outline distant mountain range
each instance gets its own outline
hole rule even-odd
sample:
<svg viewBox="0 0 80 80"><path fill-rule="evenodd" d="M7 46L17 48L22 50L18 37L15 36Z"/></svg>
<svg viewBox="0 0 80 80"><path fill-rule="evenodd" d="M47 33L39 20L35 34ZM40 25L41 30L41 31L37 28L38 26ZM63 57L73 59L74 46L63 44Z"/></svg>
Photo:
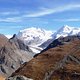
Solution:
<svg viewBox="0 0 80 80"><path fill-rule="evenodd" d="M24 44L28 45L31 50L36 53L39 53L44 49L54 40L60 37L63 37L75 35L80 35L80 28L71 27L67 25L64 25L64 26L60 28L60 29L55 32L50 31L38 28L34 28L34 27L22 30L20 30L18 34L17 33L16 37L24 42Z"/></svg>

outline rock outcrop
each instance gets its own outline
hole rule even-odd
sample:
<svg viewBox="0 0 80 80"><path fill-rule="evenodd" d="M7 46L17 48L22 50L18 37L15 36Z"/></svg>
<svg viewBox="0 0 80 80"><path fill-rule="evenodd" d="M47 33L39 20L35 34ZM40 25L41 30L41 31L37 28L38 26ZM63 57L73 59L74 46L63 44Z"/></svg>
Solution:
<svg viewBox="0 0 80 80"><path fill-rule="evenodd" d="M16 38L12 39L14 38L9 39L4 36L5 35L0 34L0 74L3 75L7 77L10 75L11 75L12 71L13 72L20 67L20 65L24 63L25 62L27 62L33 58L33 56L32 52L27 45L26 45L21 41ZM14 34L13 38L15 36Z"/></svg>

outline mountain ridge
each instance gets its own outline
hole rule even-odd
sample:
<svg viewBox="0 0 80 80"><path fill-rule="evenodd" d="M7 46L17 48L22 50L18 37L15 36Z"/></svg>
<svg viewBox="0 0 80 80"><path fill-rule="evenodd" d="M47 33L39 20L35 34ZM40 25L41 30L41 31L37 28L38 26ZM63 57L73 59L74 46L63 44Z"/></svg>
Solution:
<svg viewBox="0 0 80 80"><path fill-rule="evenodd" d="M53 38L55 36L56 39L60 37L63 37L76 35L80 35L80 28L73 27L67 26L69 25L65 25L62 27L57 31L53 34Z"/></svg>
<svg viewBox="0 0 80 80"><path fill-rule="evenodd" d="M16 33L16 37L22 41L23 41L24 44L28 45L31 50L35 53L40 53L41 51L42 50L46 48L52 41L59 38L59 37L63 37L76 35L80 35L80 28L71 27L67 25L65 25L59 29L58 30L54 32L43 29L33 27L24 29L19 31L17 35Z"/></svg>
<svg viewBox="0 0 80 80"><path fill-rule="evenodd" d="M77 79L78 80L80 79L80 76L77 74L80 72L79 68L80 70L80 64L79 66L80 62L79 60L80 54L79 55L80 51L80 38L76 37L73 38L72 36L72 40L69 36L67 39L71 39L70 43L69 41L65 43L62 45L60 45L53 47L50 48L40 54L36 56L31 60L27 63L24 64L10 76L12 77L16 77L14 76L20 75L24 76L28 78L30 78L34 80L60 80L60 79L66 80L70 79L68 80L74 80L74 76L73 78L74 75L76 79L75 80ZM65 39L64 42L66 41L68 41L64 38ZM63 39L59 39L62 40L63 43ZM70 66L71 64L71 68Z"/></svg>
<svg viewBox="0 0 80 80"><path fill-rule="evenodd" d="M9 39L3 35L1 33L0 36L0 74L6 76L7 77L13 72L20 67L20 65L24 63L25 62L27 62L33 58L33 53L32 52L27 45L25 45L22 41L15 38L16 39L10 38L12 39Z"/></svg>

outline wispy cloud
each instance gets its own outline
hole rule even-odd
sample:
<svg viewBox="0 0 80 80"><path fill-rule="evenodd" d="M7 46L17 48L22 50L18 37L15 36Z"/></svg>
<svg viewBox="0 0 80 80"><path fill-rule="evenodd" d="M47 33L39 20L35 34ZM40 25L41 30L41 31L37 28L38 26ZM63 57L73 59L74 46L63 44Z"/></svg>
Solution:
<svg viewBox="0 0 80 80"><path fill-rule="evenodd" d="M73 10L77 8L80 8L80 4L69 4L67 5L55 8L50 8L52 9L48 8L45 8L37 12L36 12L29 14L24 15L23 17L39 17L47 15L56 13L61 12L68 11L69 10Z"/></svg>
<svg viewBox="0 0 80 80"><path fill-rule="evenodd" d="M4 15L12 15L15 14L15 16L12 17L8 16L4 18L0 18L0 22L21 22L24 21L26 19L27 20L27 18L38 18L42 16L45 16L45 15L55 14L55 13L64 12L64 11L68 11L68 10L75 10L80 8L80 4L68 4L68 5L64 5L65 6L55 7L55 8L45 8L45 7L42 7L39 10L31 13L31 12L29 12L27 13L27 11L24 11L24 13L22 13L18 11L13 11L13 12L2 12L2 13L0 13L1 14L4 16ZM59 19L55 19L54 21L79 21L79 19L66 19L66 20L64 20L63 19L61 20L61 19L59 20ZM19 14L19 15L18 14ZM18 15L18 16L17 16Z"/></svg>
<svg viewBox="0 0 80 80"><path fill-rule="evenodd" d="M23 20L19 17L13 17L9 18L0 18L0 22L21 22Z"/></svg>
<svg viewBox="0 0 80 80"><path fill-rule="evenodd" d="M17 15L21 13L18 11L7 11L5 12L0 12L0 15L6 16L9 15Z"/></svg>
<svg viewBox="0 0 80 80"><path fill-rule="evenodd" d="M9 27L5 29L6 26L0 26L0 33L2 31L11 30L22 29L24 27L22 26L7 26Z"/></svg>
<svg viewBox="0 0 80 80"><path fill-rule="evenodd" d="M53 19L53 21L65 22L80 22L80 19L74 18L75 19L70 18L72 19Z"/></svg>

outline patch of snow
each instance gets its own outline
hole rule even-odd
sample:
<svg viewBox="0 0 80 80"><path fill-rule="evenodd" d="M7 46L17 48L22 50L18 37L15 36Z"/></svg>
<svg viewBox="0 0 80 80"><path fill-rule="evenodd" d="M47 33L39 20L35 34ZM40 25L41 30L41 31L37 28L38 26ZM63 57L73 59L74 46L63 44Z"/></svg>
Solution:
<svg viewBox="0 0 80 80"><path fill-rule="evenodd" d="M9 40L12 36L13 35L5 35Z"/></svg>

